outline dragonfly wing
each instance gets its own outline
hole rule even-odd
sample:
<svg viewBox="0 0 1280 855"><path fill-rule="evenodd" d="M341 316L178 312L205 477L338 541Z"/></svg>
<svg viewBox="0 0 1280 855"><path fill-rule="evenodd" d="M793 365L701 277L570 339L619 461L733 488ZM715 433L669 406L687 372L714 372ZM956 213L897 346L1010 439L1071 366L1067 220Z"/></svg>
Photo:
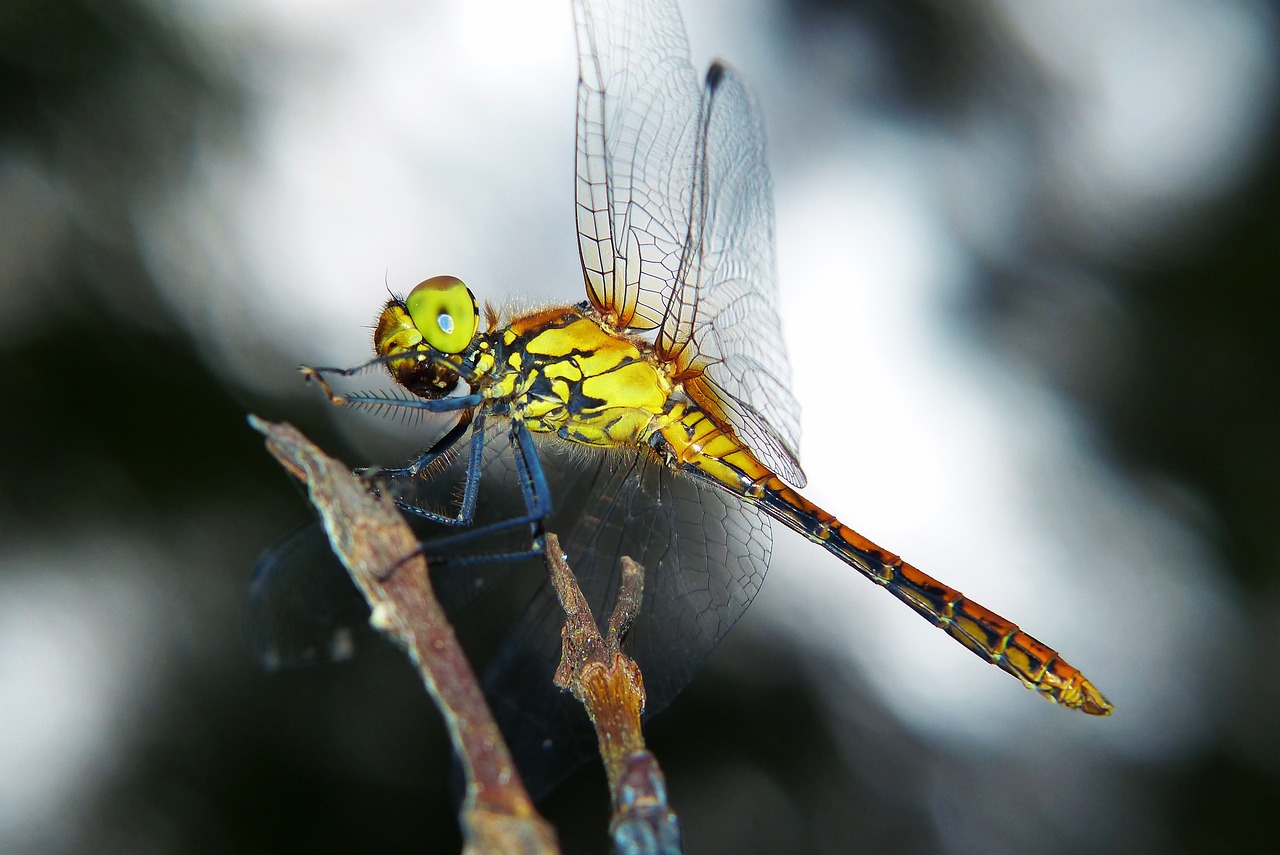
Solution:
<svg viewBox="0 0 1280 855"><path fill-rule="evenodd" d="M600 4L577 0L573 3L579 58L577 119L576 196L580 252L588 294L593 306L620 328L647 330L660 326L691 254L689 238L702 99L679 12L673 0L648 0L624 4Z"/></svg>
<svg viewBox="0 0 1280 855"><path fill-rule="evenodd" d="M720 424L732 430L770 469L798 488L806 481L798 461L799 407L790 391L790 370L779 323L771 191L760 118L746 87L729 67L713 64L701 88L690 60L682 22L674 2L655 0L625 4L592 4L574 0L579 59L576 201L580 251L589 298L594 307L620 328L655 331L658 351L695 377L685 385Z"/></svg>
<svg viewBox="0 0 1280 855"><path fill-rule="evenodd" d="M557 533L597 623L604 623L616 603L620 557L629 555L646 569L641 610L623 645L641 667L646 691L646 716L662 711L689 682L697 668L744 612L761 585L772 551L770 522L750 506L666 468L645 452L599 456L586 465L557 465L554 451L543 452L556 507L546 529ZM531 794L545 793L584 760L596 755L595 739L580 704L550 682L560 657L560 631L566 619L549 584L543 584L486 670L486 689Z"/></svg>
<svg viewBox="0 0 1280 855"><path fill-rule="evenodd" d="M695 278L696 307L690 333L664 327L658 345L670 351L682 369L702 372L685 383L687 390L718 422L731 428L765 465L793 486L802 487L807 482L798 460L799 406L790 389L791 370L781 331L774 245L773 205L762 124L750 93L733 69L717 63L708 71L705 89L705 149L698 160L706 176L697 183L708 188L704 222L694 230L702 239L697 262L689 267L688 275Z"/></svg>
<svg viewBox="0 0 1280 855"><path fill-rule="evenodd" d="M761 585L771 554L771 524L755 508L670 470L644 449L587 456L555 441L542 444L540 454L554 508L545 527L558 535L594 615L602 622L616 604L620 556L629 555L646 570L641 609L623 647L641 666L647 693L646 715L660 711L687 685L699 665L745 611ZM544 794L578 765L596 755L594 735L579 703L553 685L565 616L549 583L542 559L486 561L482 556L528 549L529 529L521 527L454 546L443 558L468 561L431 569L432 584L474 661L485 662L485 689L531 793ZM319 523L307 527L266 552L256 568L246 611L249 641L258 657L273 668L346 657L376 640L368 622L369 609L330 549ZM490 420L476 526L519 516L524 507L504 419ZM396 496L442 511L458 493L466 455L425 482L396 484ZM427 543L460 530L420 519L409 519L418 537Z"/></svg>
<svg viewBox="0 0 1280 855"><path fill-rule="evenodd" d="M264 552L255 566L249 588L244 615L244 635L253 656L269 671L328 661L340 661L377 642L375 632L369 624L370 608L329 546L322 524L315 522L301 528Z"/></svg>
<svg viewBox="0 0 1280 855"><path fill-rule="evenodd" d="M255 566L245 604L244 633L252 655L270 670L345 659L381 642L378 634L369 624L370 608L332 550L323 526L317 521L299 529L264 552ZM513 518L524 512L514 469L505 420L493 419L487 427L486 453L475 526ZM506 579L516 564L510 561L478 562L455 568L446 565L430 572L436 596L452 619ZM384 483L383 490L403 501L443 513L455 513L468 462L465 453L446 465L432 470L430 478ZM484 544L462 544L444 557L474 556L481 552L518 552L529 549L528 530L503 533L486 539ZM405 516L420 541L428 542L460 531L413 515Z"/></svg>

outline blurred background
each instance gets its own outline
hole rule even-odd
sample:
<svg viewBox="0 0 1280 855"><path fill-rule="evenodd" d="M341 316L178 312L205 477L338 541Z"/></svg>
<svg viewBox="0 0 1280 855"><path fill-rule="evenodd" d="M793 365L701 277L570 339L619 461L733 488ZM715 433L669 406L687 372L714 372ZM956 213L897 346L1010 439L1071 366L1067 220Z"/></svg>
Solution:
<svg viewBox="0 0 1280 855"><path fill-rule="evenodd" d="M1278 583L1280 219L1277 20L1271 5L1246 0L1055 4L1044 0L690 0L683 5L696 67L726 57L754 87L766 119L774 184L783 323L802 415L807 494L860 531L1057 647L1117 704L1110 720L1089 719L1040 702L802 539L780 532L764 591L685 694L649 728L692 852L1221 852L1259 849L1280 802ZM246 412L292 421L351 465L399 462L426 440L396 421L334 411L296 375L297 364L354 364L370 355L369 329L386 295L441 272L462 276L482 299L517 307L582 299L572 208L575 56L568 2L537 2L9 0L0 13L0 593L0 850L8 852L457 851L444 732L411 669L394 652L289 674L261 674L240 641L243 595L256 554L308 517L305 502L244 422ZM602 775L588 770L544 804L568 852L605 850L608 809Z"/></svg>

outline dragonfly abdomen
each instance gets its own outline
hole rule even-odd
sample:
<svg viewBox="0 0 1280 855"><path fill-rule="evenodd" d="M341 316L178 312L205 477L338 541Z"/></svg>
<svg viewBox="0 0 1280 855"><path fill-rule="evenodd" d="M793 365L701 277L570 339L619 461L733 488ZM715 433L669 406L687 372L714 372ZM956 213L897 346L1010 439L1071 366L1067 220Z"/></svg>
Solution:
<svg viewBox="0 0 1280 855"><path fill-rule="evenodd" d="M771 517L822 546L862 574L884 588L977 655L1010 674L1052 702L1093 715L1108 715L1113 708L1092 683L1051 648L1020 630L1018 626L874 544L795 491L756 460L749 450L692 406L676 422L662 432L663 451L676 468L730 491L762 509Z"/></svg>
<svg viewBox="0 0 1280 855"><path fill-rule="evenodd" d="M1108 715L1113 707L1083 674L1064 660L1056 651L1021 630L1018 626L864 538L774 479L758 502L770 516L802 532L888 591L977 655L996 666L1055 703L1093 715Z"/></svg>

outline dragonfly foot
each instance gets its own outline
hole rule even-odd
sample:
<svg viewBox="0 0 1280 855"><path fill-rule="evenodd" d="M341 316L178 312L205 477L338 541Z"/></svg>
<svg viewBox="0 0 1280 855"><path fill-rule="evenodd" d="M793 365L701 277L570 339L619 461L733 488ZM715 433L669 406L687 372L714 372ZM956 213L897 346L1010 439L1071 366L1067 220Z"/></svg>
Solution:
<svg viewBox="0 0 1280 855"><path fill-rule="evenodd" d="M325 373L336 373L345 375L344 371L337 369L319 368L303 365L299 369L307 382L316 381L332 405L339 406L345 406L348 402L347 396L334 392L324 376Z"/></svg>

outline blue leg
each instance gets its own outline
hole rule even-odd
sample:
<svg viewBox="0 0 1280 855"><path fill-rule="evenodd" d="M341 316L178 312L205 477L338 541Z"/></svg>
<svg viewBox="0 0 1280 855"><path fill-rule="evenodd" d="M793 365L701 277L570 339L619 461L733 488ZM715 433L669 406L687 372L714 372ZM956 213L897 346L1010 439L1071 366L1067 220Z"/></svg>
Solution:
<svg viewBox="0 0 1280 855"><path fill-rule="evenodd" d="M323 375L330 374L345 377L351 377L375 367L403 360L424 357L459 374L462 379L472 386L475 376L474 367L461 360L456 362L440 354L424 350L411 351L375 357L351 368L301 366L301 371L305 376L320 379Z"/></svg>
<svg viewBox="0 0 1280 855"><path fill-rule="evenodd" d="M419 476L429 466L449 451L473 423L480 426L484 415L476 416L474 412L464 411L455 425L429 448L404 467L398 468L373 468L357 470L357 474L375 475L394 480ZM473 435L473 446L476 441Z"/></svg>
<svg viewBox="0 0 1280 855"><path fill-rule="evenodd" d="M530 523L530 533L536 554L542 554L545 536L542 525L544 519L551 512L552 506L544 472L532 436L525 424L513 422L513 436L517 446L516 463L521 475L521 487L526 507L531 517Z"/></svg>
<svg viewBox="0 0 1280 855"><path fill-rule="evenodd" d="M512 420L510 438L522 494L526 507L526 513L520 516L465 531L424 544L424 552L433 556L444 550L520 526L529 525L532 542L529 549L513 553L483 554L444 559L435 559L434 564L448 563L452 567L485 561L518 560L544 554L545 546L544 518L551 512L551 502L545 476L532 438L526 426L518 420Z"/></svg>
<svg viewBox="0 0 1280 855"><path fill-rule="evenodd" d="M516 561L545 554L545 536L543 521L551 509L549 490L533 439L523 421L512 420L508 439L515 459L518 480L526 509L526 514L423 543L413 554L426 554L432 569L439 569L447 564L451 569L481 562ZM462 508L456 519L432 513L400 501L396 504L402 510L443 524L465 526L473 520L479 481L482 469L484 418L481 413L473 427L471 452L468 463ZM503 553L484 553L452 557L441 556L441 552L524 525L530 526L531 543L529 549ZM400 472L421 471L458 439L462 431L458 425L420 457ZM387 571L388 576L396 571L401 561Z"/></svg>
<svg viewBox="0 0 1280 855"><path fill-rule="evenodd" d="M478 490L482 469L484 445L485 415L481 414L474 418L468 461L465 472L464 490L458 513L451 516L427 510L407 501L396 499L397 506L403 511L447 526L462 527L471 525L478 497ZM383 470L379 475L392 481L417 477L422 471L452 447L466 429L471 419L469 413L443 437L406 467L401 469Z"/></svg>
<svg viewBox="0 0 1280 855"><path fill-rule="evenodd" d="M377 394L365 393L340 394L333 391L324 376L325 373L335 373L347 376L346 372L340 369L303 367L302 371L308 380L314 380L319 384L331 403L338 406L369 407L423 411L435 413L450 412L474 408L485 401L483 394L473 393L464 396L435 399L406 399ZM362 366L348 370L353 373L367 366Z"/></svg>

